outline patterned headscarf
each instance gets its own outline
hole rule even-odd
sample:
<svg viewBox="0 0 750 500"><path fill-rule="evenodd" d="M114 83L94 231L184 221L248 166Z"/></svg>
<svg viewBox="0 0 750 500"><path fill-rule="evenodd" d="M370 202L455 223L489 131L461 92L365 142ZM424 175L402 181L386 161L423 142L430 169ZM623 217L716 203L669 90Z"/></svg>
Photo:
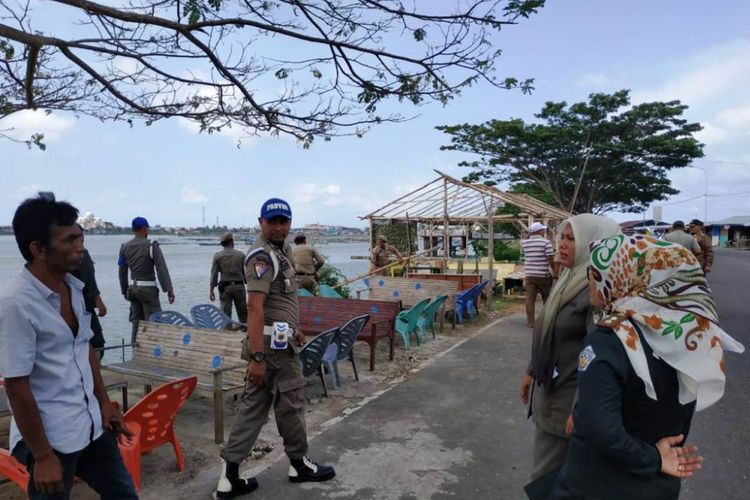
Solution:
<svg viewBox="0 0 750 500"><path fill-rule="evenodd" d="M696 410L707 408L722 397L725 385L724 362L724 350L741 353L745 348L719 327L715 304L705 277L696 259L689 250L679 245L642 235L627 236L618 235L591 243L590 271L596 283L596 293L606 306L598 325L612 328L622 342L635 373L643 380L648 396L656 400L656 395L650 375L645 353L637 333L630 322L637 324L654 355L663 360L677 371L679 386L679 401L683 404L696 401Z"/></svg>

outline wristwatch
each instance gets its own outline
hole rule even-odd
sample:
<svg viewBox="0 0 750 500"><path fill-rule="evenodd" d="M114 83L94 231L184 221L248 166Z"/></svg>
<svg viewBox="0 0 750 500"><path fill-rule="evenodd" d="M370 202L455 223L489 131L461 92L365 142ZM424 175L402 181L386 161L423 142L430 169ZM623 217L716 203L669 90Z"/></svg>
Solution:
<svg viewBox="0 0 750 500"><path fill-rule="evenodd" d="M251 357L253 361L258 362L262 362L265 360L265 356L264 352L254 352Z"/></svg>

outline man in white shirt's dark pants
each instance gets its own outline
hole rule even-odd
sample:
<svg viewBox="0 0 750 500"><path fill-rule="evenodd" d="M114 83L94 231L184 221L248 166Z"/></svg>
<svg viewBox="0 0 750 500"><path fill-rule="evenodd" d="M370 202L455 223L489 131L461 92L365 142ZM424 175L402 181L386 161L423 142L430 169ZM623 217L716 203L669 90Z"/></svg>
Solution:
<svg viewBox="0 0 750 500"><path fill-rule="evenodd" d="M537 294L541 294L543 302L547 300L553 281L553 275L551 270L554 266L554 249L550 241L544 236L547 226L535 221L529 228L529 237L521 241L521 245L524 258L524 282L526 290L526 303L527 325L530 329L534 327L535 309Z"/></svg>
<svg viewBox="0 0 750 500"><path fill-rule="evenodd" d="M13 221L15 237L26 264L19 276L9 282L0 294L0 371L5 378L6 391L13 413L10 436L10 446L13 456L26 466L30 474L28 494L31 499L69 499L75 476L80 477L104 498L138 499L132 479L124 464L117 445L116 433L122 431L122 415L109 400L99 369L99 358L88 343L92 336L90 313L86 312L82 290L84 284L70 273L79 267L83 256L83 232L76 222L78 211L68 203L55 201L52 193L24 201L16 211Z"/></svg>

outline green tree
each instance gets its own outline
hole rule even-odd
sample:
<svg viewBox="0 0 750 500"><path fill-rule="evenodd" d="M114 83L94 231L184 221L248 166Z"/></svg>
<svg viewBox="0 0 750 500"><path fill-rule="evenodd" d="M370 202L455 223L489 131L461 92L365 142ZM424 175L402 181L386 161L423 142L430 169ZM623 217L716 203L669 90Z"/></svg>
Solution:
<svg viewBox="0 0 750 500"><path fill-rule="evenodd" d="M402 2L398 0L151 0L100 2L88 0L51 0L40 3L29 0L0 0L0 119L23 109L63 110L107 120L152 122L171 117L182 117L199 124L201 130L209 133L235 126L250 134L290 134L307 146L316 138L327 140L336 135L360 135L373 124L404 119L399 115L380 112L385 101L420 103L434 101L445 104L467 87L482 80L500 88L530 91L533 81L494 75L495 64L502 53L490 42L499 31L534 14L546 0L468 0L460 2Z"/></svg>
<svg viewBox="0 0 750 500"><path fill-rule="evenodd" d="M547 102L532 124L519 119L492 120L480 125L468 124L436 127L451 136L451 144L440 148L480 155L480 160L459 163L473 170L466 177L467 181L491 184L508 181L513 189L535 192L540 196L548 196L560 208L577 213L589 212L600 213L608 211L640 212L653 202L677 193L666 176L670 169L688 166L692 160L703 156L702 145L693 135L702 129L701 124L688 122L682 116L687 107L679 101L646 103L630 106L629 90L621 90L612 94L600 93L591 94L588 101L569 105L565 102Z"/></svg>
<svg viewBox="0 0 750 500"><path fill-rule="evenodd" d="M324 264L318 272L318 279L320 284L325 284L329 286L334 287L338 284L346 281L346 276L338 268L325 264ZM350 288L347 286L343 286L336 289L343 298L350 298L351 294Z"/></svg>

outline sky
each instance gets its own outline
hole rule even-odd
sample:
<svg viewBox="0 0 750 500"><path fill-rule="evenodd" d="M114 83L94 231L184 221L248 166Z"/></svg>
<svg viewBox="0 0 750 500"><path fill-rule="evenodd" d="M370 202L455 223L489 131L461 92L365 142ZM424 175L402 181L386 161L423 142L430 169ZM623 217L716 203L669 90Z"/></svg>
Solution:
<svg viewBox="0 0 750 500"><path fill-rule="evenodd" d="M456 165L472 156L457 152L439 151L450 139L435 126L515 118L530 120L546 101L581 102L591 93L631 89L633 102L679 99L690 107L684 116L705 126L697 136L704 145L705 158L694 162L695 167L671 171L670 178L680 193L660 203L664 220L701 218L710 221L750 213L750 30L750 1L733 0L711 3L700 0L633 0L626 2L603 2L599 0L550 0L540 13L496 36L494 42L504 53L497 63L497 75L536 79L533 94L497 89L483 83L469 89L445 107L435 103L417 107L408 104L392 109L413 118L403 123L383 123L361 138L341 137L328 142L316 141L309 150L289 138L257 138L237 144L238 131L209 135L197 133L193 125L177 119L159 122L149 127L112 123L61 113L17 113L0 121L0 130L14 128L14 134L46 133L47 151L40 151L0 139L0 225L9 224L18 202L40 190L49 190L85 211L124 227L137 215L146 216L153 226L201 226L203 206L207 225L255 226L261 204L266 198L282 197L291 203L295 226L312 223L365 227L360 217L437 177L436 169L460 178L470 171ZM643 214L608 214L620 221L653 217L651 210Z"/></svg>

